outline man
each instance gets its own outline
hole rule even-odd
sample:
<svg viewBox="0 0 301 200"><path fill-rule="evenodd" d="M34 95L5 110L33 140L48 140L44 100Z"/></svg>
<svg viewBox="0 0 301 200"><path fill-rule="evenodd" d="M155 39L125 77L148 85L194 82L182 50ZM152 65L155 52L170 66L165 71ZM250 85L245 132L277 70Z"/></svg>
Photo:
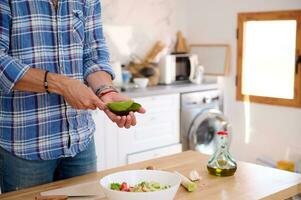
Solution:
<svg viewBox="0 0 301 200"><path fill-rule="evenodd" d="M127 100L128 98L118 93L112 86L113 73L109 63L108 51L104 39L101 21L101 9L99 0L0 0L0 184L2 193L88 173L96 170L96 158L93 137L95 127L89 109L102 109L108 117L120 127L129 128L137 123L133 112L127 116L119 117L106 109L105 104L109 102ZM144 109L140 109L139 113L144 113Z"/></svg>

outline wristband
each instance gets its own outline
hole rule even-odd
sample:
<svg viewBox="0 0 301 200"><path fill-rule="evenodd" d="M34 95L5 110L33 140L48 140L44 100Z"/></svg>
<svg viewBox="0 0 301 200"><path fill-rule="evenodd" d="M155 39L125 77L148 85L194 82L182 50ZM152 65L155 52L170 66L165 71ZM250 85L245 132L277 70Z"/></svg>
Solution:
<svg viewBox="0 0 301 200"><path fill-rule="evenodd" d="M95 92L96 96L98 96L104 91L109 89L118 93L117 89L115 88L111 85L101 85Z"/></svg>
<svg viewBox="0 0 301 200"><path fill-rule="evenodd" d="M44 77L44 85L45 91L49 94L50 93L48 89L48 83L47 76L49 72L50 71L46 71Z"/></svg>
<svg viewBox="0 0 301 200"><path fill-rule="evenodd" d="M98 95L99 99L100 98L106 95L107 94L114 92L118 92L115 90L110 90L103 92Z"/></svg>

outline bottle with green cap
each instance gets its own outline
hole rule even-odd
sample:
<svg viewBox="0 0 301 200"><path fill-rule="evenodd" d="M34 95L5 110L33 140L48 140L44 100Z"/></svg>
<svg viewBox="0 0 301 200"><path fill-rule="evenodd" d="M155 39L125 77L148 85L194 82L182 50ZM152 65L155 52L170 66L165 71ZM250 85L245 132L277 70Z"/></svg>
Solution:
<svg viewBox="0 0 301 200"><path fill-rule="evenodd" d="M209 174L222 177L227 176L231 176L235 173L237 168L237 164L233 158L232 157L229 151L229 135L227 131L220 131L216 133L217 144L217 148L215 152L210 159L207 165L207 168L209 172Z"/></svg>

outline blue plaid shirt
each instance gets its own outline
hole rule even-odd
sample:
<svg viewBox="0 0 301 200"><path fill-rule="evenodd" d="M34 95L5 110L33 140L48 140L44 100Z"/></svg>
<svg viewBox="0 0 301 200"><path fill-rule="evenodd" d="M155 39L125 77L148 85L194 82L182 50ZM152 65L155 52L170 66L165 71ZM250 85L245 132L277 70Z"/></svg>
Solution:
<svg viewBox="0 0 301 200"><path fill-rule="evenodd" d="M0 0L0 146L15 155L28 160L46 160L72 156L85 149L92 138L95 127L89 111L75 110L67 104L62 96L54 94L13 91L14 84L22 78L29 68L37 68L81 80L83 83L88 75L97 71L105 71L113 75L109 62L109 57L103 34L101 19L101 9L99 0L58 0L57 10L50 0Z"/></svg>

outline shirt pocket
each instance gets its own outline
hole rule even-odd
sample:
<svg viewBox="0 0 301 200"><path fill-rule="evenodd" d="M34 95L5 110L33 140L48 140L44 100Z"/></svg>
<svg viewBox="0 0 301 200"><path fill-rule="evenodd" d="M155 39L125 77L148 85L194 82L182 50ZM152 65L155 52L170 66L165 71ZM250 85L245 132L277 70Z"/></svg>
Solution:
<svg viewBox="0 0 301 200"><path fill-rule="evenodd" d="M80 10L73 10L73 38L76 43L80 43L82 45L84 41L85 37L85 19L82 11Z"/></svg>

